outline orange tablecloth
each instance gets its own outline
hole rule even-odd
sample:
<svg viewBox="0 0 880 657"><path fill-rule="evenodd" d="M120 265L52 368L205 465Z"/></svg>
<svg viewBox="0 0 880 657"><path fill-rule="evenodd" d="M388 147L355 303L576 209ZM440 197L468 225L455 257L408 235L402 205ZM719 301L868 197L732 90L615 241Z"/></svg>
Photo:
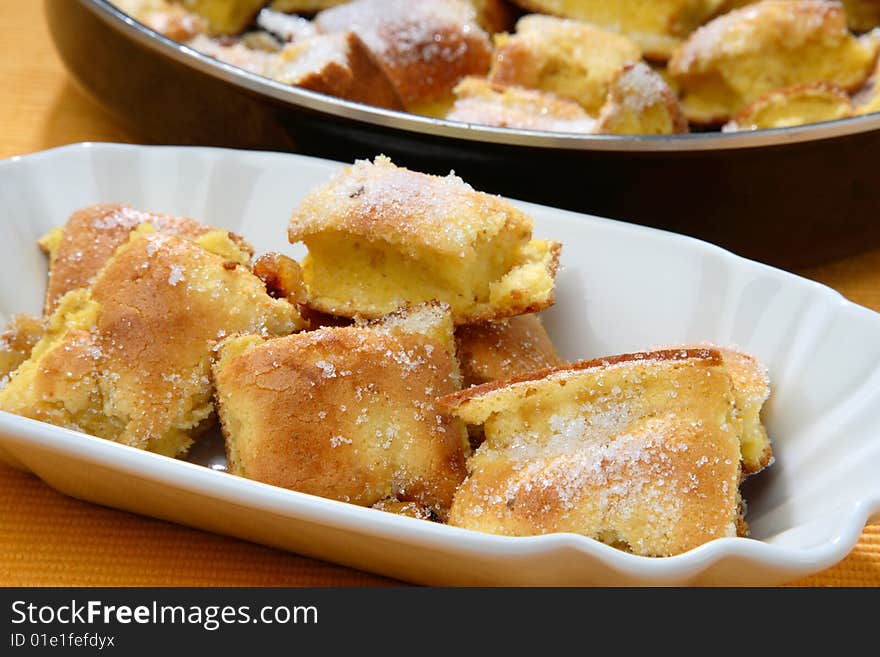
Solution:
<svg viewBox="0 0 880 657"><path fill-rule="evenodd" d="M377 585L394 583L383 578L163 522L95 506L64 497L31 476L0 466L0 585L355 585ZM4 91L0 107L0 158L79 141L140 141L72 86L50 44L39 1L13 2L0 2L0 24L5 28L0 50L0 86ZM802 273L832 286L859 303L880 310L880 250ZM853 553L838 566L797 584L810 585L880 585L880 525L868 526Z"/></svg>

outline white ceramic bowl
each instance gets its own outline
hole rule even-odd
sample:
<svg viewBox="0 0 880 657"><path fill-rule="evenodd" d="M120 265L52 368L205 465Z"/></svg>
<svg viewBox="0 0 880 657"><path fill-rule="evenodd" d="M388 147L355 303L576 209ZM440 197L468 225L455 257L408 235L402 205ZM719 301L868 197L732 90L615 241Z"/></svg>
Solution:
<svg viewBox="0 0 880 657"><path fill-rule="evenodd" d="M630 555L579 535L559 534L526 538L498 537L402 517L281 489L0 412L0 459L36 475L61 492L83 499L273 546L410 581L431 584L480 585L693 584L772 585L817 572L838 562L853 548L866 521L880 518L880 317L821 285L738 257L706 243L668 233L528 204L519 204L535 217L535 233L564 243L556 306L544 315L548 329L564 357L578 359L682 342L704 341L740 345L769 365L774 391L763 416L776 446L777 464L745 485L753 539L723 538L672 558L654 559ZM82 144L0 162L0 203L4 238L0 243L0 320L18 312L40 312L47 265L34 240L79 207L96 202L124 202L141 209L190 216L243 233L259 250L297 251L286 244L285 226L290 210L308 190L326 179L339 164L293 155L211 149Z"/></svg>

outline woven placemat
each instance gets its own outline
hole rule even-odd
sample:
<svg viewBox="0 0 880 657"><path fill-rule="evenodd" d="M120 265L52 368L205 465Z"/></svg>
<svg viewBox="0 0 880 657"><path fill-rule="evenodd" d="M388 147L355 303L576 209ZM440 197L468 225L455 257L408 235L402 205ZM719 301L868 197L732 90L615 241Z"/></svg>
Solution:
<svg viewBox="0 0 880 657"><path fill-rule="evenodd" d="M11 586L363 586L400 584L392 580L244 542L82 502L59 494L32 476L0 466L0 585ZM854 552L836 567L795 584L810 586L880 586L880 524L867 527Z"/></svg>

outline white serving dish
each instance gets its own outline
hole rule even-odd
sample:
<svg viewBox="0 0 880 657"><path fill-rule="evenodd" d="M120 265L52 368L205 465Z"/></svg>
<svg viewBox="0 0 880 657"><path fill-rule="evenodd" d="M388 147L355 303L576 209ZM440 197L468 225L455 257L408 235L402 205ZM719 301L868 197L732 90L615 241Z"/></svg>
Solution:
<svg viewBox="0 0 880 657"><path fill-rule="evenodd" d="M815 573L841 560L854 546L865 523L880 516L880 315L850 303L829 288L741 258L709 244L669 233L528 204L520 204L535 217L535 233L564 243L556 306L545 314L546 326L563 355L573 360L680 342L707 341L740 345L767 363L775 389L764 416L776 448L777 464L746 485L753 539L723 538L673 558L654 559L629 555L579 535L562 534L525 538L498 537L397 516L277 488L0 412L0 458L74 497L276 547L413 582L441 585L773 585ZM309 189L326 179L340 164L293 155L198 148L81 144L0 162L0 202L4 238L0 243L0 320L18 312L40 312L47 265L34 240L79 207L96 202L124 202L141 209L191 216L243 233L258 249L298 252L286 243L285 225L290 210ZM201 463L217 460L209 447L196 452Z"/></svg>

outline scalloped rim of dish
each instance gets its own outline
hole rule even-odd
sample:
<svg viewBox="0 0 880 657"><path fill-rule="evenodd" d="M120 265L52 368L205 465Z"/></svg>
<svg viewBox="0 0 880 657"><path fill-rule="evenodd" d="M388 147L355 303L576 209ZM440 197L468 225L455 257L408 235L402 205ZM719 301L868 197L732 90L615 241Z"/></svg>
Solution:
<svg viewBox="0 0 880 657"><path fill-rule="evenodd" d="M880 520L880 491L848 503L846 518L841 507L832 537L820 544L806 547L784 546L750 538L718 538L676 556L657 558L629 554L585 536L571 533L558 533L527 537L511 537L489 534L401 516L260 483L180 460L162 456L78 432L0 411L0 435L49 450L66 452L113 469L241 505L248 504L264 510L338 529L353 530L367 535L480 555L535 556L566 548L596 559L605 567L650 584L676 583L696 576L717 563L732 557L773 569L789 578L806 576L835 565L852 551L867 523ZM666 231L585 215L591 221L625 227L629 232L649 234L655 238L688 241L693 247L813 288L851 311L878 314L850 301L830 287L748 259L704 241ZM147 146L83 142L0 160L0 169L53 157L64 152L93 149L169 151L188 150L212 156L233 150L208 147ZM292 157L327 162L320 158L284 153L235 151L273 157Z"/></svg>
<svg viewBox="0 0 880 657"><path fill-rule="evenodd" d="M168 38L133 19L106 0L78 0L110 26L142 45L189 67L239 88L266 96L294 107L299 107L358 122L420 134L479 142L537 148L594 151L649 152L681 152L759 148L822 140L880 130L880 113L876 113L801 126L733 133L694 133L682 135L589 135L494 127L452 121L365 105L290 86L222 62Z"/></svg>

